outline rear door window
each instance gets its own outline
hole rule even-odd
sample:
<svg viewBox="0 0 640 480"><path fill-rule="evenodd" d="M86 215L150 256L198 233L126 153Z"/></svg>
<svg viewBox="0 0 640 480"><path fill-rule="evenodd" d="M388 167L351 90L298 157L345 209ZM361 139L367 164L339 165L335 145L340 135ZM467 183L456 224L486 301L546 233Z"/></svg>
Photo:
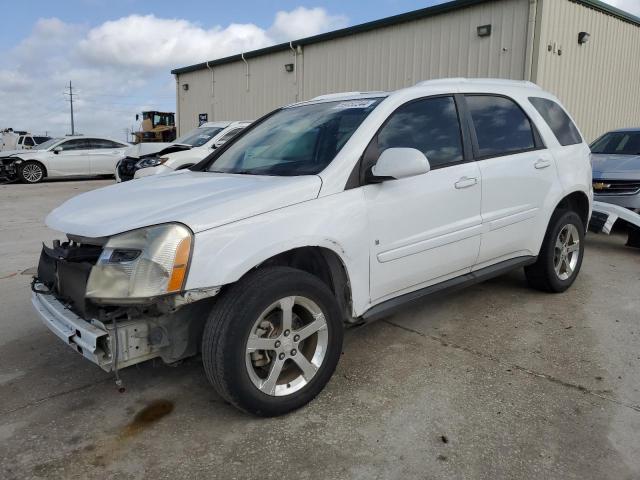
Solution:
<svg viewBox="0 0 640 480"><path fill-rule="evenodd" d="M482 158L512 154L536 149L536 136L531 122L520 106L514 101L506 97L487 95L465 95L466 101L477 139L478 156Z"/></svg>
<svg viewBox="0 0 640 480"><path fill-rule="evenodd" d="M108 149L121 148L125 146L119 143L106 139L96 139L92 138L87 140L87 147L85 148L92 149Z"/></svg>
<svg viewBox="0 0 640 480"><path fill-rule="evenodd" d="M537 97L529 97L529 101L543 118L554 134L561 145L566 146L582 143L582 139L577 128L570 118L560 105L553 101L545 98Z"/></svg>
<svg viewBox="0 0 640 480"><path fill-rule="evenodd" d="M84 139L72 139L58 145L63 148L64 151L69 151L82 150L87 149L87 141Z"/></svg>

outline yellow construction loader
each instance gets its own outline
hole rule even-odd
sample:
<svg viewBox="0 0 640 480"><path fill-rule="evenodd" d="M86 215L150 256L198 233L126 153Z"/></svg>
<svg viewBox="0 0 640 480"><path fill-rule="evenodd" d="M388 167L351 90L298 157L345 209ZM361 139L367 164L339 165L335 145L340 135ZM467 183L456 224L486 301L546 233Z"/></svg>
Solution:
<svg viewBox="0 0 640 480"><path fill-rule="evenodd" d="M146 111L141 114L142 118L140 130L134 133L135 139L135 143L162 142L170 142L176 139L175 113L170 112ZM140 121L140 116L138 113L135 120Z"/></svg>

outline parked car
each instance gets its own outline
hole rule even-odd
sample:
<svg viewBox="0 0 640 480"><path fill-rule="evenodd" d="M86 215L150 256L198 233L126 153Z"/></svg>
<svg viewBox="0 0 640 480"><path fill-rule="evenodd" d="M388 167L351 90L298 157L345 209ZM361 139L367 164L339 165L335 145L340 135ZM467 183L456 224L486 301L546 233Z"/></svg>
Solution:
<svg viewBox="0 0 640 480"><path fill-rule="evenodd" d="M112 175L116 164L124 155L125 150L129 145L113 139L101 137L92 137L71 136L51 139L31 149L18 152L4 152L0 153L0 177L12 179L18 179L25 183L37 183L48 177L56 177L82 175L92 176L105 175Z"/></svg>
<svg viewBox="0 0 640 480"><path fill-rule="evenodd" d="M593 173L593 187L595 200L614 204L640 212L640 128L629 128L608 132L591 144L591 158Z"/></svg>
<svg viewBox="0 0 640 480"><path fill-rule="evenodd" d="M452 79L426 82L391 93L350 93L323 96L279 109L250 126L193 169L110 186L76 196L49 214L46 225L68 237L42 249L32 302L48 327L74 349L109 372L158 356L170 363L201 352L206 375L217 391L233 405L258 415L279 415L300 407L316 396L330 379L342 352L343 326L363 323L386 316L401 306L434 293L465 286L523 266L530 286L549 292L564 292L575 280L582 264L585 231L592 205L589 148L557 99L529 82Z"/></svg>
<svg viewBox="0 0 640 480"><path fill-rule="evenodd" d="M135 147L127 151L126 157L117 164L115 174L117 182L125 181L146 176L168 173L190 167L196 164L212 153L213 149L218 148L245 128L251 122L233 121L220 121L218 122L207 122L169 144L162 144L162 148L154 149L147 148L140 150Z"/></svg>

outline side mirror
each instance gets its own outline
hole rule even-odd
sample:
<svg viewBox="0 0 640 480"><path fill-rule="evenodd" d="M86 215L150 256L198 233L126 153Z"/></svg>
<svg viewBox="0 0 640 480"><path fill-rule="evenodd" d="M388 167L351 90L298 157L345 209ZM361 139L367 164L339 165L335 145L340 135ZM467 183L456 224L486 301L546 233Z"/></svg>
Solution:
<svg viewBox="0 0 640 480"><path fill-rule="evenodd" d="M63 147L62 146L58 146L53 149L54 154L57 154L63 151Z"/></svg>
<svg viewBox="0 0 640 480"><path fill-rule="evenodd" d="M386 180L401 179L428 173L430 170L430 165L426 156L420 151L413 148L388 148L380 156L377 162L371 169L371 173L368 179L373 183L379 183Z"/></svg>
<svg viewBox="0 0 640 480"><path fill-rule="evenodd" d="M211 148L214 149L216 149L222 146L226 142L215 142L212 146Z"/></svg>

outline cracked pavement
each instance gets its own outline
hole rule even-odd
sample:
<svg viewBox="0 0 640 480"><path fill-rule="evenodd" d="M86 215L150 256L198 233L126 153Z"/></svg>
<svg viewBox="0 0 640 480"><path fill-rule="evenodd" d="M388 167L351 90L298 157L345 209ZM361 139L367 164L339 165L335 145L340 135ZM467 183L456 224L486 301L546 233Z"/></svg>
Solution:
<svg viewBox="0 0 640 480"><path fill-rule="evenodd" d="M72 351L43 326L31 308L28 270L36 265L41 243L57 237L42 223L49 210L75 194L112 183L103 179L0 186L0 247L4 253L0 265L0 479L44 478L207 478L386 479L477 478L636 479L640 472L640 251L624 247L625 235L588 235L583 269L574 287L562 295L548 295L528 289L521 271L407 309L374 324L347 330L342 358L332 381L319 397L303 409L278 419L253 419L224 403L208 384L197 357L172 368L155 361L121 371L127 392L119 393L110 376Z"/></svg>

